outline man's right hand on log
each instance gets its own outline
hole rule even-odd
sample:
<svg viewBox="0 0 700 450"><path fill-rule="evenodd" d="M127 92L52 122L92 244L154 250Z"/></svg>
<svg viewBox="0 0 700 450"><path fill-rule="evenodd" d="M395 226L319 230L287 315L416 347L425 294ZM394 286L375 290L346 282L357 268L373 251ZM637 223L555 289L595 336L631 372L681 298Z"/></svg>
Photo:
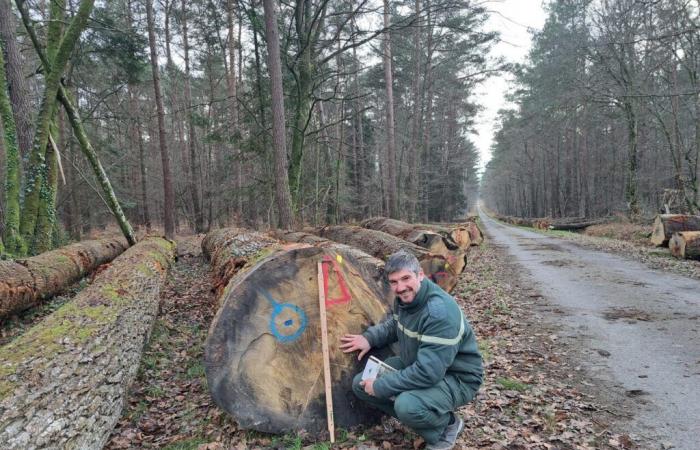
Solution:
<svg viewBox="0 0 700 450"><path fill-rule="evenodd" d="M372 348L368 341L364 336L360 335L347 334L341 338L342 343L339 348L345 353L353 352L359 350L360 352L357 359L361 360L364 355Z"/></svg>

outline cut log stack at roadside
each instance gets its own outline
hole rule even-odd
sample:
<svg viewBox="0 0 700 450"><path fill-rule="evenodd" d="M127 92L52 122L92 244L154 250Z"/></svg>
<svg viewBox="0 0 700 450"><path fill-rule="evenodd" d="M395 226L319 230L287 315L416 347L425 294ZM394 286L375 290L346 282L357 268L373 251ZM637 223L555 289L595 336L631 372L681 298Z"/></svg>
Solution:
<svg viewBox="0 0 700 450"><path fill-rule="evenodd" d="M656 216L653 227L651 242L657 246L667 246L674 233L690 231L700 231L700 216L673 214L661 214Z"/></svg>
<svg viewBox="0 0 700 450"><path fill-rule="evenodd" d="M323 368L318 301L318 262L323 260L329 342L337 343L343 334L362 332L365 328L382 320L390 311L390 297L382 279L382 262L355 249L326 241L287 245L268 236L242 229L227 229L215 231L216 237L207 237L203 243L205 254L214 255L212 261L214 272L231 275L221 296L219 309L211 325L205 347L205 373L212 396L219 406L233 416L241 427L267 432L280 433L301 431L320 432L326 429L326 414L322 373ZM376 418L376 414L354 399L351 392L351 382L360 367L355 355L341 353L336 344L332 345L330 358L336 426L347 428ZM214 242L224 246L211 249ZM224 266L238 269L221 271Z"/></svg>
<svg viewBox="0 0 700 450"><path fill-rule="evenodd" d="M0 319L4 318L36 305L42 300L58 293L97 268L101 265L109 262L125 251L128 246L126 240L121 238L85 241L70 245L29 258L12 261L0 261Z"/></svg>
<svg viewBox="0 0 700 450"><path fill-rule="evenodd" d="M51 448L102 449L122 412L128 386L136 375L142 351L158 311L161 284L174 257L174 244L161 238L149 238L137 244L115 259L106 270L100 273L91 284L70 301L10 343L0 348L0 449Z"/></svg>
<svg viewBox="0 0 700 450"><path fill-rule="evenodd" d="M457 283L457 278L464 266L464 261L455 261L454 266L449 262L447 256L434 254L423 248L399 238L377 230L372 230L357 226L328 226L307 230L313 233L325 238L358 248L377 258L383 259L400 250L405 250L415 255L419 261L425 274L444 289L449 292Z"/></svg>
<svg viewBox="0 0 700 450"><path fill-rule="evenodd" d="M691 259L700 260L700 231L687 231L681 232L674 233L669 242L669 248L673 256L683 259Z"/></svg>
<svg viewBox="0 0 700 450"><path fill-rule="evenodd" d="M210 392L217 404L235 418L240 427L275 433L306 431L322 433L326 426L324 387L320 377L323 367L319 306L318 263L322 261L329 341L336 344L345 333L358 334L390 314L393 301L383 274L384 258L402 248L417 256L426 274L449 290L454 286L465 264L465 251L449 237L449 227L443 234L397 221L388 221L389 228L414 242L379 231L355 226L332 226L301 231L276 231L266 234L239 228L229 228L210 232L202 242L203 252L210 260L220 295L218 311L210 327L205 347L205 371ZM351 387L352 379L365 363L356 361L356 355L342 353L336 345L330 345L330 359L335 425L345 428L375 422L378 414L353 398ZM462 227L463 244L467 249L471 241L468 227Z"/></svg>

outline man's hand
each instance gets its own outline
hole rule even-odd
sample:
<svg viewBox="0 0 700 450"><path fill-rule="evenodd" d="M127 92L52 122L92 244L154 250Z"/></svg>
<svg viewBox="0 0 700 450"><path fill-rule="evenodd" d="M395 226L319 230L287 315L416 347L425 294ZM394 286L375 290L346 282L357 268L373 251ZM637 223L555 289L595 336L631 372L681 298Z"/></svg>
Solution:
<svg viewBox="0 0 700 450"><path fill-rule="evenodd" d="M364 336L360 335L354 335L348 334L340 338L342 343L339 348L345 353L354 352L352 351L360 350L357 360L361 360L364 355L371 349L371 347L368 341Z"/></svg>
<svg viewBox="0 0 700 450"><path fill-rule="evenodd" d="M375 380L374 378L370 378L372 379L367 379L360 382L360 384L364 389L367 394L371 396L375 396L374 390L373 388L373 384Z"/></svg>

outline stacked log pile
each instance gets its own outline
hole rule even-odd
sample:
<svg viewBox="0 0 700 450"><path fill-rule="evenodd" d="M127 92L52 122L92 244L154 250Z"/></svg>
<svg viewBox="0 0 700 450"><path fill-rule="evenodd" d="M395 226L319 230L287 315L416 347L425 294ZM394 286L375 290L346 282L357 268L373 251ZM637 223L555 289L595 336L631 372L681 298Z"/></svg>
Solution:
<svg viewBox="0 0 700 450"><path fill-rule="evenodd" d="M124 238L108 239L85 241L70 245L29 258L12 261L0 261L0 319L4 318L36 305L42 300L58 293L94 270L101 265L111 261L123 252L129 246Z"/></svg>
<svg viewBox="0 0 700 450"><path fill-rule="evenodd" d="M4 449L55 448L102 449L121 414L128 386L135 377L142 351L157 314L162 281L174 257L174 244L161 238L150 238L129 249L96 277L92 284L44 320L10 343L0 348L0 445Z"/></svg>
<svg viewBox="0 0 700 450"><path fill-rule="evenodd" d="M457 244L452 237L452 233L448 234L443 234L428 230L420 226L397 220L381 217L376 217L364 221L360 224L365 228L382 231L417 245L427 250L431 253L441 255L445 257L450 265L451 271L458 276L463 271L466 266L466 258L465 249L471 244L471 239L467 230L463 230L460 235L459 231L454 234L460 239L461 244Z"/></svg>
<svg viewBox="0 0 700 450"><path fill-rule="evenodd" d="M503 222L508 223L513 225L529 227L544 230L552 230L573 231L585 229L590 226L602 224L608 222L610 218L590 219L582 217L566 217L554 219L550 218L525 218L521 217L505 216L494 214L495 218Z"/></svg>
<svg viewBox="0 0 700 450"><path fill-rule="evenodd" d="M700 231L687 231L681 232L674 233L669 242L669 248L673 256L683 259L691 259L700 260Z"/></svg>
<svg viewBox="0 0 700 450"><path fill-rule="evenodd" d="M368 229L357 226L337 226L323 227L315 229L309 229L308 231L328 239L357 248L383 260L391 254L400 250L404 250L414 254L419 261L424 272L428 277L448 292L456 285L458 276L466 265L463 254L460 262L456 257L452 264L447 257L431 253L426 249L381 231Z"/></svg>
<svg viewBox="0 0 700 450"><path fill-rule="evenodd" d="M428 250L429 252L446 256L453 254L457 250L461 250L460 246L455 242L451 236L442 234L405 222L393 219L382 217L376 217L362 221L360 225L365 228L382 231L424 248Z"/></svg>
<svg viewBox="0 0 700 450"><path fill-rule="evenodd" d="M326 426L319 313L318 307L317 262L324 260L323 278L325 287L336 425L346 428L362 423L371 423L378 418L377 413L355 399L351 391L352 378L364 365L365 361L358 362L355 355L342 353L338 348L339 338L348 333L357 334L384 319L391 311L392 299L383 275L384 258L399 250L407 250L417 256L426 274L447 289L452 288L464 266L465 252L449 238L450 229L445 227L441 232L407 230L411 225L394 221L391 225L396 233L435 249L440 249L455 261L451 265L447 257L382 231L350 226L338 226L300 231L277 231L264 234L238 227L212 231L202 242L204 254L210 258L220 294L220 308L211 325L205 348L205 371L212 396L219 406L233 416L241 427L267 432L280 433L301 431L322 432ZM381 349L379 356L384 358L389 349ZM472 241L468 236L464 245L468 248ZM470 236L468 226L461 231Z"/></svg>
<svg viewBox="0 0 700 450"><path fill-rule="evenodd" d="M217 404L234 417L241 427L267 432L280 433L303 430L318 432L325 430L326 426L317 278L317 262L324 260L324 277L327 297L326 301L336 425L347 428L377 418L376 414L354 399L351 389L352 379L365 363L356 361L356 355L344 354L336 347L340 337L347 333L360 333L367 327L380 321L390 312L390 297L382 279L382 262L355 249L302 234L296 237L297 241L305 243L286 246L267 236L241 229L228 229L216 231L217 237L207 237L203 244L206 254L217 255L211 260L216 273L223 267L238 267L222 292L219 310L211 325L205 348L205 370L210 391ZM212 248L215 242L224 242L224 248Z"/></svg>
<svg viewBox="0 0 700 450"><path fill-rule="evenodd" d="M690 231L700 231L700 216L672 214L659 214L655 219L651 238L651 242L657 246L667 246L674 233Z"/></svg>

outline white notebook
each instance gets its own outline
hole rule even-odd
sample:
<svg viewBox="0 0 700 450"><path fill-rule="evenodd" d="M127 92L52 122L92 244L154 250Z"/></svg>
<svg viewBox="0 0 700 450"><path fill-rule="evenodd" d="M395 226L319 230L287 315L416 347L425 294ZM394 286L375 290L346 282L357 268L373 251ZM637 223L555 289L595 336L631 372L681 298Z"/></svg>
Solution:
<svg viewBox="0 0 700 450"><path fill-rule="evenodd" d="M377 358L371 355L368 359L362 375L362 380L378 378L387 373L396 371L396 369L390 366Z"/></svg>

